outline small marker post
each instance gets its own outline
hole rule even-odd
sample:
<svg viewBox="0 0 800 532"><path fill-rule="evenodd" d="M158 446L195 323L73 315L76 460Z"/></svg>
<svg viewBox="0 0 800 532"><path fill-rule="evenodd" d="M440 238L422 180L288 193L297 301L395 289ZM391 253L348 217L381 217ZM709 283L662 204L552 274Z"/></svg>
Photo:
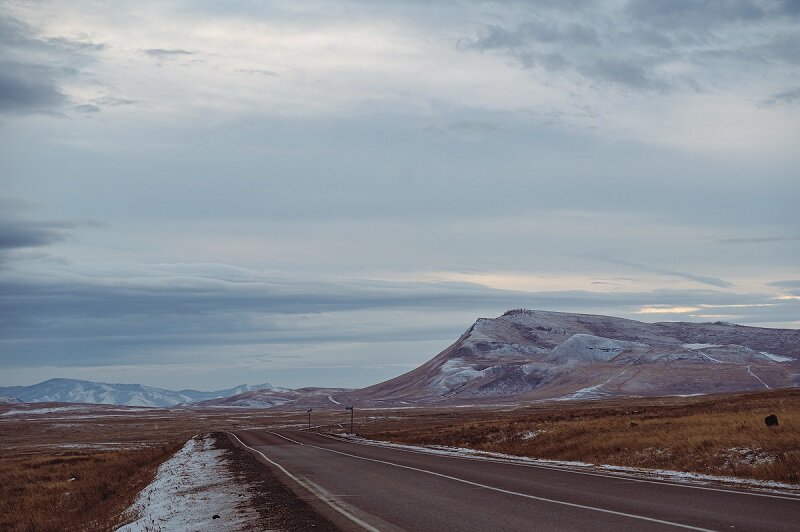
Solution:
<svg viewBox="0 0 800 532"><path fill-rule="evenodd" d="M313 409L314 408L310 408L307 410L308 416L308 428L310 431L311 427L311 413Z"/></svg>
<svg viewBox="0 0 800 532"><path fill-rule="evenodd" d="M349 410L351 414L350 427L350 433L353 434L353 425L354 407L352 406L348 406L347 405L346 410Z"/></svg>

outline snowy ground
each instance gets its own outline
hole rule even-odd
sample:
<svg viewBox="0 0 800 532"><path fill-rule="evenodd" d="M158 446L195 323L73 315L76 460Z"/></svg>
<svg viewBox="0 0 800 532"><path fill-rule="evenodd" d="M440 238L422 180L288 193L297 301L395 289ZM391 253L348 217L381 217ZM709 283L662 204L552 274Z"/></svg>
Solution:
<svg viewBox="0 0 800 532"><path fill-rule="evenodd" d="M225 464L224 451L214 448L214 439L209 436L197 436L187 442L183 448L161 465L153 482L141 492L126 514L137 520L117 529L124 532L204 530L227 531L251 530L253 523L258 523L258 513L249 505L248 484L233 478Z"/></svg>

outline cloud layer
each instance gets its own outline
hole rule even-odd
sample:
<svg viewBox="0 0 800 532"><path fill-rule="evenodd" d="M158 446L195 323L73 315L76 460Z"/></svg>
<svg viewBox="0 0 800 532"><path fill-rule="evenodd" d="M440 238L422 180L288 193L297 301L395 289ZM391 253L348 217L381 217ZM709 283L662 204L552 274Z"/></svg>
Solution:
<svg viewBox="0 0 800 532"><path fill-rule="evenodd" d="M4 2L0 11L0 310L0 384L22 384L56 375L218 389L245 381L292 385L366 385L408 370L446 346L475 320L517 307L603 313L650 321L673 319L797 327L800 220L797 215L800 121L800 11L797 2L770 0L703 1L367 2L170 2Z"/></svg>

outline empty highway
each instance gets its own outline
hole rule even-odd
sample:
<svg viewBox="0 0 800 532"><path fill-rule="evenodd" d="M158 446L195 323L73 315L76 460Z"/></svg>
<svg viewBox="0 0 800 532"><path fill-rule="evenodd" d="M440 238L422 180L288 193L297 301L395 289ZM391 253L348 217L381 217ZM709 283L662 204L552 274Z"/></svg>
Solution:
<svg viewBox="0 0 800 532"><path fill-rule="evenodd" d="M547 530L762 530L767 531L796 530L800 521L800 497L721 488L710 488L537 466L460 458L347 442L312 433L293 431L236 431L234 440L250 448L261 462L270 467L297 493L345 530L480 531Z"/></svg>

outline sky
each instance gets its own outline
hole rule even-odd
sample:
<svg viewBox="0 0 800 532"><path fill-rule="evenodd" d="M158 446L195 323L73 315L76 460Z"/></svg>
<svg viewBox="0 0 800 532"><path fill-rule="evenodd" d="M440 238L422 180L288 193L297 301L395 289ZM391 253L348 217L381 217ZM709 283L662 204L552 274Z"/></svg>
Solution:
<svg viewBox="0 0 800 532"><path fill-rule="evenodd" d="M455 341L478 317L494 317L513 307L604 314L646 321L725 321L761 327L800 328L800 4L797 0L465 1L228 1L0 0L0 385L24 385L55 377L203 389L267 382L282 386L365 386L407 372Z"/></svg>

